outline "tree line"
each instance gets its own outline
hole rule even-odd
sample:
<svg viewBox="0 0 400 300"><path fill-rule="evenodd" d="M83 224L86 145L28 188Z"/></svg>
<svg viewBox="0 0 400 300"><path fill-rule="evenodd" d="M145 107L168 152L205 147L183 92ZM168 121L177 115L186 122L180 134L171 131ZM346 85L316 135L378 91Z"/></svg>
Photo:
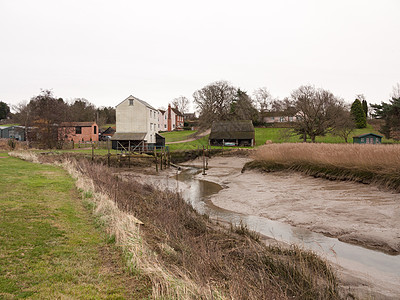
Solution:
<svg viewBox="0 0 400 300"><path fill-rule="evenodd" d="M100 126L106 124L115 124L115 109L112 107L104 107L96 108L94 104L83 98L77 98L66 102L64 99L55 97L52 91L48 90L44 90L38 95L33 97L27 102L21 102L13 108L15 113L7 115L11 117L11 121L25 126L26 130L26 138L35 140L45 147L51 148L55 147L60 140L58 126L63 122L95 122ZM28 128L35 128L35 130L28 132Z"/></svg>
<svg viewBox="0 0 400 300"><path fill-rule="evenodd" d="M385 122L380 131L385 137L400 140L400 83L393 87L392 98L388 103L384 102L377 104L368 105L364 95L360 94L356 95L354 102L350 105L345 103L344 100L327 90L309 85L301 86L293 91L290 96L280 100L272 97L266 86L255 90L252 96L226 81L217 81L207 85L193 93L193 99L199 113L199 121L201 126L208 127L216 120L252 120L254 125L262 125L263 117L266 113L278 113L282 116L292 116L296 118L293 124L294 133L301 136L305 142L308 138L314 143L317 136L323 136L330 133L343 138L347 142L350 134L357 128L366 128L368 117L381 119Z"/></svg>

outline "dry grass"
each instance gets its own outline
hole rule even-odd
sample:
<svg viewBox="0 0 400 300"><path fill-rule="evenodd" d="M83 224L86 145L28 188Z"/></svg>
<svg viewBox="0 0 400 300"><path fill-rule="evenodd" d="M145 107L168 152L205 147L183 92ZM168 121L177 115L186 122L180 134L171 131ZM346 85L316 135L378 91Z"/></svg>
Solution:
<svg viewBox="0 0 400 300"><path fill-rule="evenodd" d="M339 299L339 294L335 276L328 264L313 253L294 247L287 249L276 247L267 247L257 240L257 236L242 225L238 228L226 228L218 226L206 216L200 215L177 194L170 191L161 190L126 177L122 180L115 172L118 171L84 160L65 161L63 165L77 181L78 187L86 193L91 193L94 204L94 212L111 236L115 237L116 243L124 249L128 264L134 270L139 270L151 278L153 287L153 298L170 299Z"/></svg>
<svg viewBox="0 0 400 300"><path fill-rule="evenodd" d="M351 180L367 183L374 182L400 191L400 145L371 145L349 144L328 144L288 143L286 144L276 144L266 145L256 150L251 156L256 160L248 164L245 168L253 168L257 167L269 171L280 169L289 169L301 171L316 176L326 177L330 179Z"/></svg>
<svg viewBox="0 0 400 300"><path fill-rule="evenodd" d="M10 139L0 139L0 150L7 151L13 150L11 146ZM16 150L25 150L28 148L26 142L22 142L13 140L12 142L14 143L15 149Z"/></svg>

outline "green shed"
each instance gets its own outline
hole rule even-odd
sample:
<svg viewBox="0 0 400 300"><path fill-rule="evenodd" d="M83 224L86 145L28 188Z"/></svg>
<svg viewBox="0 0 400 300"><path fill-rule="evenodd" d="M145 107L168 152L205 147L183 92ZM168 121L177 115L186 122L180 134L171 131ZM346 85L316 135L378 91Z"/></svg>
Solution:
<svg viewBox="0 0 400 300"><path fill-rule="evenodd" d="M0 129L0 138L4 138L8 139L12 138L21 141L25 141L25 127L21 126L1 126Z"/></svg>
<svg viewBox="0 0 400 300"><path fill-rule="evenodd" d="M381 141L383 136L372 133L366 133L368 134L364 134L356 136L353 137L353 143L364 144L381 144Z"/></svg>

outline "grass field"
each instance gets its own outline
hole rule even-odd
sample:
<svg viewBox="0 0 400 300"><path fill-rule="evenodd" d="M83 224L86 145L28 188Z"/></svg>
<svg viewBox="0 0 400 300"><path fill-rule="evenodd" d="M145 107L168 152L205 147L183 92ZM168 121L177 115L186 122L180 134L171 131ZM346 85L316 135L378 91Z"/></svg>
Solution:
<svg viewBox="0 0 400 300"><path fill-rule="evenodd" d="M299 136L293 135L292 129L280 128L255 128L255 134L256 146L264 145L267 140L273 141L271 143L289 143L302 142ZM196 141L174 144L169 145L171 150L197 149L198 146L202 147L208 145L208 136L206 136ZM183 136L183 132L178 132L162 133L166 138L166 142L177 141L186 139L186 137L195 131L184 131L188 134ZM327 136L320 136L315 139L319 143L345 143L344 139L330 134L325 135ZM356 129L349 137L348 142L352 144L352 137L358 135L372 132L381 135L378 131L374 130L371 125L368 125L367 128L361 129ZM383 138L383 143L388 142L393 143L394 141ZM169 136L174 137L170 139L169 140Z"/></svg>
<svg viewBox="0 0 400 300"><path fill-rule="evenodd" d="M26 162L0 153L0 193L0 299L27 298L54 299L58 298L75 299L119 299L132 297L147 298L151 291L151 286L147 279L131 275L124 269L122 256L96 225L87 209L85 208L72 180L65 171L57 167Z"/></svg>
<svg viewBox="0 0 400 300"><path fill-rule="evenodd" d="M190 135L194 134L196 131L187 130L183 130L183 131L162 132L159 134L162 135L164 138L165 136L165 141L166 143L179 141L188 139Z"/></svg>

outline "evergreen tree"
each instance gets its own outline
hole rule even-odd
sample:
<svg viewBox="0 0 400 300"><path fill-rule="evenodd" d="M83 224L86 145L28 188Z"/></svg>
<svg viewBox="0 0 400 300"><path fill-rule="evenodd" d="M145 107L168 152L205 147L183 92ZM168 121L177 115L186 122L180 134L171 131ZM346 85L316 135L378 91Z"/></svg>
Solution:
<svg viewBox="0 0 400 300"><path fill-rule="evenodd" d="M362 100L362 107L365 113L366 117L368 117L368 104L366 100Z"/></svg>
<svg viewBox="0 0 400 300"><path fill-rule="evenodd" d="M370 105L375 111L375 115L376 117L384 120L385 122L379 131L384 134L386 138L392 138L398 140L400 139L400 97L396 99L393 97L388 103L382 102L381 105Z"/></svg>
<svg viewBox="0 0 400 300"><path fill-rule="evenodd" d="M355 124L357 128L366 128L366 115L363 108L362 104L359 99L356 99L353 103L351 107L351 113L355 121Z"/></svg>
<svg viewBox="0 0 400 300"><path fill-rule="evenodd" d="M5 102L1 101L0 102L0 120L2 119L6 119L10 114L10 108Z"/></svg>

